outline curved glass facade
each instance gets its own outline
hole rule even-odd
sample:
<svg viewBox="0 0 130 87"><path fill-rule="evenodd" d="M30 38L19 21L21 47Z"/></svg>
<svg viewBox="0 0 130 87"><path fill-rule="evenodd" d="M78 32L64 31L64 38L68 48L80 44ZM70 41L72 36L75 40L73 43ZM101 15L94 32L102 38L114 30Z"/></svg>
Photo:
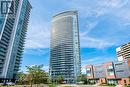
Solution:
<svg viewBox="0 0 130 87"><path fill-rule="evenodd" d="M51 79L55 79L59 76L60 76L64 77L64 81L67 83L76 83L77 76L80 75L81 72L80 67L81 69L80 52L79 38L78 21L78 16L77 11L68 11L66 12L65 12L58 14L54 16L53 17L52 23L51 40L50 58L50 71Z"/></svg>

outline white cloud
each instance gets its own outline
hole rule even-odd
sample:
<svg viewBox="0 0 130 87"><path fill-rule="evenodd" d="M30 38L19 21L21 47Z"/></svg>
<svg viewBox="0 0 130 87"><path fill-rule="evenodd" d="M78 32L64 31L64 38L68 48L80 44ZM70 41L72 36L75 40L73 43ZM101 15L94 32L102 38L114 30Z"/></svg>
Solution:
<svg viewBox="0 0 130 87"><path fill-rule="evenodd" d="M27 54L36 55L40 56L41 55L45 55L49 53L49 49L25 49L24 53Z"/></svg>
<svg viewBox="0 0 130 87"><path fill-rule="evenodd" d="M80 29L81 33L80 31L80 36L82 36L86 35L92 31L96 26L97 24L98 26L98 21L94 21L94 22L87 21L86 24L85 28L83 30L82 28L82 32Z"/></svg>
<svg viewBox="0 0 130 87"><path fill-rule="evenodd" d="M111 14L112 16L115 15L117 16L117 14L118 16L121 9L126 13L130 12L127 10L126 12L125 10L130 8L130 4L129 6L130 1L128 0L91 0L93 1L84 0L82 1L76 0L70 3L72 4L69 6L78 9L81 14L80 13L80 17L88 18L86 17L91 16L97 17L96 18L104 15ZM125 16L124 17L124 12L120 12L123 13L122 15L119 15L123 18L128 16L130 15Z"/></svg>
<svg viewBox="0 0 130 87"><path fill-rule="evenodd" d="M122 34L120 35L118 35L118 30L121 31L117 28L118 29L114 29L106 30L106 35L111 33L111 36L106 38L106 37L101 38L89 36L88 34L91 34L90 30L91 31L95 31L93 30L98 24L98 23L103 16L104 17L106 16L104 15L109 15L114 18L116 19L113 19L117 21L111 21L113 22L117 22L118 20L118 25L120 22L120 26L124 26L124 27L130 23L130 10L129 12L130 6L128 5L130 2L129 0L102 0L98 1L94 0L95 1L89 1L94 3L93 4L88 3L88 5L80 3L80 0L78 5L76 2L75 6L77 6L79 10L82 14L82 18L83 17L87 19L86 20L90 21L86 18L88 18L89 16L94 18L96 20L92 22L91 21L89 23L85 23L88 25L86 28L86 31L80 32L81 46L81 47L96 48L100 49L103 48L114 46L120 45L121 44L120 41L116 41L122 38L122 40L124 36L122 36L123 32L124 34L125 32L122 28ZM78 7L79 3L81 6ZM89 25L91 28L89 30ZM93 24L96 23L95 25ZM98 22L96 21L98 20ZM95 3L97 4L94 4ZM126 31L127 33L127 30ZM119 37L116 37L117 36ZM112 38L113 37L115 38Z"/></svg>
<svg viewBox="0 0 130 87"><path fill-rule="evenodd" d="M96 48L100 49L113 46L114 45L116 44L114 42L103 39L96 38L88 36L88 32L89 34L92 30L93 32L93 30L96 26L97 24L98 26L98 21L94 22L88 22L86 25L86 26L85 30L80 32L80 35L81 47L92 48Z"/></svg>
<svg viewBox="0 0 130 87"><path fill-rule="evenodd" d="M103 6L111 8L120 8L127 4L128 2L128 0L100 0L102 1L97 3L101 6ZM101 4L101 2L102 2L102 3Z"/></svg>
<svg viewBox="0 0 130 87"><path fill-rule="evenodd" d="M130 22L128 23L124 23L124 26L130 26Z"/></svg>
<svg viewBox="0 0 130 87"><path fill-rule="evenodd" d="M100 49L110 47L114 45L115 45L115 43L111 41L107 41L102 39L94 38L90 37L86 35L82 35L82 33L80 37L81 41L80 39L81 43L81 47L90 48L95 48Z"/></svg>
<svg viewBox="0 0 130 87"><path fill-rule="evenodd" d="M38 48L49 48L50 42L50 28L48 24L46 23L40 22L42 23L38 23L30 24L28 31L26 43L25 44L25 48L33 49Z"/></svg>

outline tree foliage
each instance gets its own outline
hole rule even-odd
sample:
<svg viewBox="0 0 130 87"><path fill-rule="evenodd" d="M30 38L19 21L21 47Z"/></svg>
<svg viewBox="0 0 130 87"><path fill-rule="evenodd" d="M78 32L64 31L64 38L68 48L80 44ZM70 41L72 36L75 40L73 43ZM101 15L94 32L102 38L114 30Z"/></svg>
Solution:
<svg viewBox="0 0 130 87"><path fill-rule="evenodd" d="M29 78L30 82L33 82L35 84L43 83L47 83L48 81L48 75L43 69L42 71L43 65L36 65L34 66L25 66L27 67L27 71L29 74Z"/></svg>
<svg viewBox="0 0 130 87"><path fill-rule="evenodd" d="M77 78L77 82L84 82L82 83L87 84L88 80L87 81L86 75L79 75Z"/></svg>
<svg viewBox="0 0 130 87"><path fill-rule="evenodd" d="M58 75L55 79L51 79L51 82L55 84L60 84L64 82L64 77L59 75L59 77Z"/></svg>
<svg viewBox="0 0 130 87"><path fill-rule="evenodd" d="M18 84L24 84L26 76L27 75L22 72L18 72L17 76L18 80Z"/></svg>
<svg viewBox="0 0 130 87"><path fill-rule="evenodd" d="M58 76L56 79L57 83L60 83L58 84L63 83L64 79L63 76Z"/></svg>
<svg viewBox="0 0 130 87"><path fill-rule="evenodd" d="M49 79L49 77L47 73L43 70L42 71L43 65L35 65L33 66L26 66L27 74L20 73L18 74L19 80L20 81L24 82L25 81L32 85L33 84L47 83L48 83Z"/></svg>

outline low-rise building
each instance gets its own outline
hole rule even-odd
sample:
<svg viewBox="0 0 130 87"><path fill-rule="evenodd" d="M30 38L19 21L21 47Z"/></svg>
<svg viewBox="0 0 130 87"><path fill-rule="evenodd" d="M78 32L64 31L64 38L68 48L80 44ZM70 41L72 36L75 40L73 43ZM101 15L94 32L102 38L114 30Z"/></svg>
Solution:
<svg viewBox="0 0 130 87"><path fill-rule="evenodd" d="M116 76L118 83L119 84L121 84L124 85L122 84L126 85L130 84L130 77L129 79L130 75L130 59L127 59L123 61L120 61L114 64Z"/></svg>
<svg viewBox="0 0 130 87"><path fill-rule="evenodd" d="M86 66L87 78L89 79L93 79L94 78L93 69L93 65L88 65L90 66Z"/></svg>
<svg viewBox="0 0 130 87"><path fill-rule="evenodd" d="M87 68L86 69L87 77L86 75L87 79L91 82L89 83L95 83L94 75L93 70L93 65L89 65L85 67Z"/></svg>
<svg viewBox="0 0 130 87"><path fill-rule="evenodd" d="M117 83L115 73L114 67L114 63L112 62L108 62L104 64L104 67L106 75L107 83L110 84L116 84Z"/></svg>
<svg viewBox="0 0 130 87"><path fill-rule="evenodd" d="M96 83L106 83L106 77L105 79L106 75L105 71L104 67L105 68L103 64L98 65L94 66L94 77L96 81Z"/></svg>
<svg viewBox="0 0 130 87"><path fill-rule="evenodd" d="M93 82L101 84L115 84L126 85L130 84L130 77L129 79L130 75L130 59L126 59L125 61L120 61L113 63L114 62L109 62L97 65L90 65L86 66L86 69L87 73L86 71L87 77L87 79L91 81L89 82Z"/></svg>

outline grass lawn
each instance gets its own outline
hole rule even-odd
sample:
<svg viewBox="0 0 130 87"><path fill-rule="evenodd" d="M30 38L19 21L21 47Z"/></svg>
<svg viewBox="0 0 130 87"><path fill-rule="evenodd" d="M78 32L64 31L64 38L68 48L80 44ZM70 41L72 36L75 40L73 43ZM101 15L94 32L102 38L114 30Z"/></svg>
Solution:
<svg viewBox="0 0 130 87"><path fill-rule="evenodd" d="M49 87L58 87L54 84L50 84Z"/></svg>
<svg viewBox="0 0 130 87"><path fill-rule="evenodd" d="M106 87L104 86L109 87L116 87L113 85L103 84L100 86L103 86Z"/></svg>

